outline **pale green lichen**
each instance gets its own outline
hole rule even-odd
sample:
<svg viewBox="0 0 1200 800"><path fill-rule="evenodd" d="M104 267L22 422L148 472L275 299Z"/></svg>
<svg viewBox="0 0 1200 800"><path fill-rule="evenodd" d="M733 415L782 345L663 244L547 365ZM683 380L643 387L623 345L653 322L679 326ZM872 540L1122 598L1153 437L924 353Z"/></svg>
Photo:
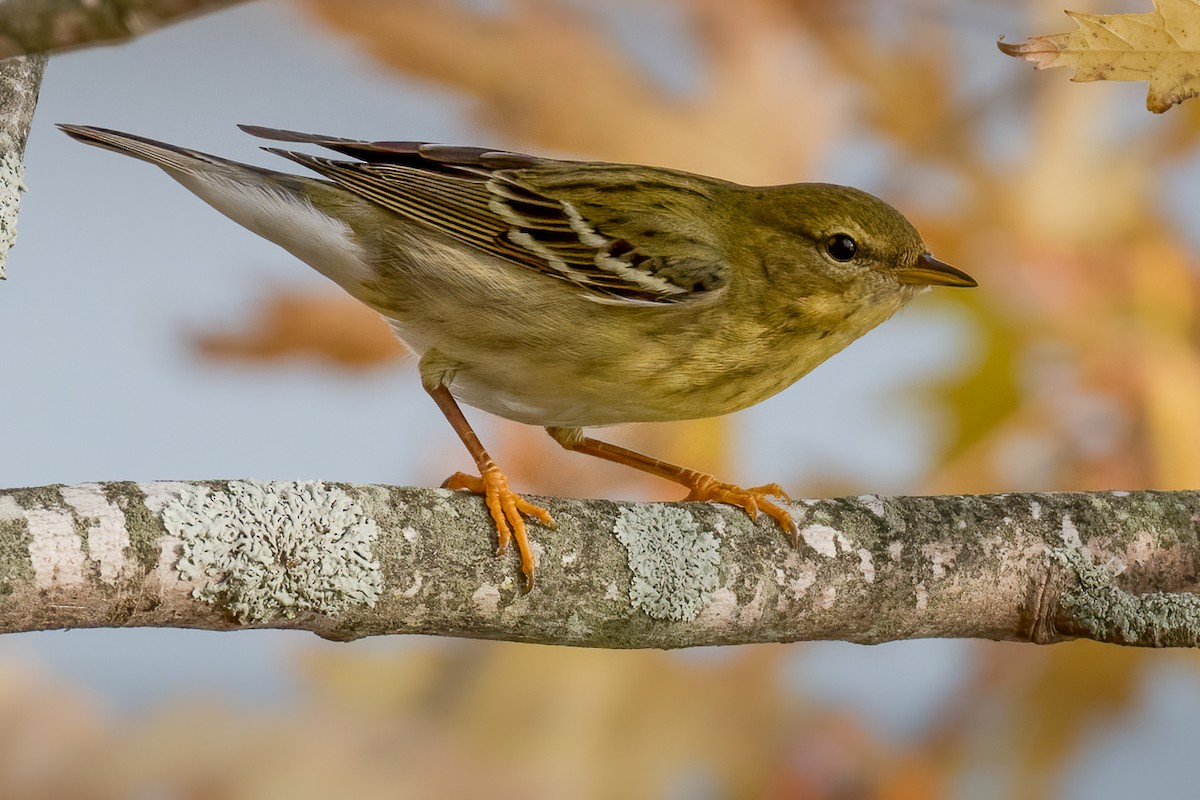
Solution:
<svg viewBox="0 0 1200 800"><path fill-rule="evenodd" d="M0 159L0 278L4 277L4 266L7 253L15 243L17 232L17 222L20 204L20 193L25 190L23 167L19 151L10 140L0 142L0 148L4 151Z"/></svg>
<svg viewBox="0 0 1200 800"><path fill-rule="evenodd" d="M184 491L161 512L166 531L182 540L182 554L175 568L185 580L204 583L193 590L193 597L225 607L239 622L264 622L280 616L292 618L304 610L333 615L355 604L374 605L382 589L381 569L371 552L378 535L378 526L343 490L316 482L231 482L225 492L198 487Z"/></svg>
<svg viewBox="0 0 1200 800"><path fill-rule="evenodd" d="M35 575L30 554L30 547L32 540L23 508L12 495L0 495L0 598L8 595L21 586L31 583Z"/></svg>
<svg viewBox="0 0 1200 800"><path fill-rule="evenodd" d="M654 618L687 621L693 620L708 603L719 582L720 540L713 532L702 528L688 511L672 506L655 504L621 508L614 527L616 537L626 550L628 566L633 574L629 598L632 605Z"/></svg>
<svg viewBox="0 0 1200 800"><path fill-rule="evenodd" d="M1114 584L1115 574L1098 564L1084 551L1078 534L1069 517L1064 517L1062 528L1063 545L1049 550L1051 560L1074 573L1075 581L1063 591L1059 605L1074 616L1075 620L1097 640L1161 646L1197 646L1200 642L1200 597L1194 594L1161 592L1138 594L1127 592Z"/></svg>

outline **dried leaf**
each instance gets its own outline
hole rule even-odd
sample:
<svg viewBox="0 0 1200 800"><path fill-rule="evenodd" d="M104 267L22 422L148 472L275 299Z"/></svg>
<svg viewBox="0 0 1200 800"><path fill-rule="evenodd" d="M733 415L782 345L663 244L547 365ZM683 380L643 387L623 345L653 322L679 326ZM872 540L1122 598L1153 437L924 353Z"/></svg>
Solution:
<svg viewBox="0 0 1200 800"><path fill-rule="evenodd" d="M1112 80L1117 81L1150 81L1146 108L1155 113L1162 113L1172 106L1200 93L1200 0L1154 0L1155 11L1143 14L1092 15L1066 11L1080 28L1070 33L1037 36L1022 44L997 43L1004 53L1031 61L1040 69L1055 67L1075 67L1074 81Z"/></svg>

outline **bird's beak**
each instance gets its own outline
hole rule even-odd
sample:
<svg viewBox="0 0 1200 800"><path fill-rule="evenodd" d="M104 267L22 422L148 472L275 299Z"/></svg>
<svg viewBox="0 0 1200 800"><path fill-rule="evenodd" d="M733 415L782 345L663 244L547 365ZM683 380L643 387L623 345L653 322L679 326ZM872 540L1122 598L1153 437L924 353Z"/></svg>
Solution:
<svg viewBox="0 0 1200 800"><path fill-rule="evenodd" d="M924 286L935 285L957 287L976 287L978 282L968 274L933 257L929 252L920 255L914 265L901 269L897 273L897 278L901 284Z"/></svg>

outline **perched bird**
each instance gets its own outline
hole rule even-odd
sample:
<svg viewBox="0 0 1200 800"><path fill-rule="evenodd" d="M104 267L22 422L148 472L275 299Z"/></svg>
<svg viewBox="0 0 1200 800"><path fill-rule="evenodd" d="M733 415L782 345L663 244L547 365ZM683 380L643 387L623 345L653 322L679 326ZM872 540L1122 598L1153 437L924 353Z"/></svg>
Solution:
<svg viewBox="0 0 1200 800"><path fill-rule="evenodd" d="M515 539L528 589L535 571L524 516L554 528L551 514L515 493L464 417L458 401L519 422L542 426L564 448L618 462L684 485L689 499L730 503L755 516L764 510L796 539L798 531L791 514L768 496L788 497L776 483L747 489L586 436L582 427L709 417L740 410L774 395L903 307L923 286L976 286L969 275L932 257L914 227L894 208L863 191L827 183L752 187L667 169L609 163L554 160L488 149L409 142L367 142L242 125L244 131L267 140L322 146L351 160L266 148L314 171L321 179L266 170L126 133L93 127L60 125L73 138L153 163L227 217L288 250L381 314L418 357L421 381L472 455L480 475L457 473L443 485L482 494L497 529L500 553Z"/></svg>

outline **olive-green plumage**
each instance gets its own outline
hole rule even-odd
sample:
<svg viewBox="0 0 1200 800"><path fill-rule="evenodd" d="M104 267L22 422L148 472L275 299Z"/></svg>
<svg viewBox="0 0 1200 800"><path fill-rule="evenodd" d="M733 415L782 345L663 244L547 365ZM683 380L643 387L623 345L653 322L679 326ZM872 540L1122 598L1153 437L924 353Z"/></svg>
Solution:
<svg viewBox="0 0 1200 800"><path fill-rule="evenodd" d="M967 276L930 258L919 234L899 212L866 192L825 183L754 188L666 169L588 162L559 161L486 150L405 143L370 143L247 127L263 138L322 145L356 159L338 160L275 150L324 176L320 181L249 167L158 142L102 129L63 126L73 137L153 162L228 216L295 253L381 313L423 359L424 380L444 382L462 401L507 418L544 426L571 427L715 416L750 406L785 388L901 308L923 284L974 285Z"/></svg>

